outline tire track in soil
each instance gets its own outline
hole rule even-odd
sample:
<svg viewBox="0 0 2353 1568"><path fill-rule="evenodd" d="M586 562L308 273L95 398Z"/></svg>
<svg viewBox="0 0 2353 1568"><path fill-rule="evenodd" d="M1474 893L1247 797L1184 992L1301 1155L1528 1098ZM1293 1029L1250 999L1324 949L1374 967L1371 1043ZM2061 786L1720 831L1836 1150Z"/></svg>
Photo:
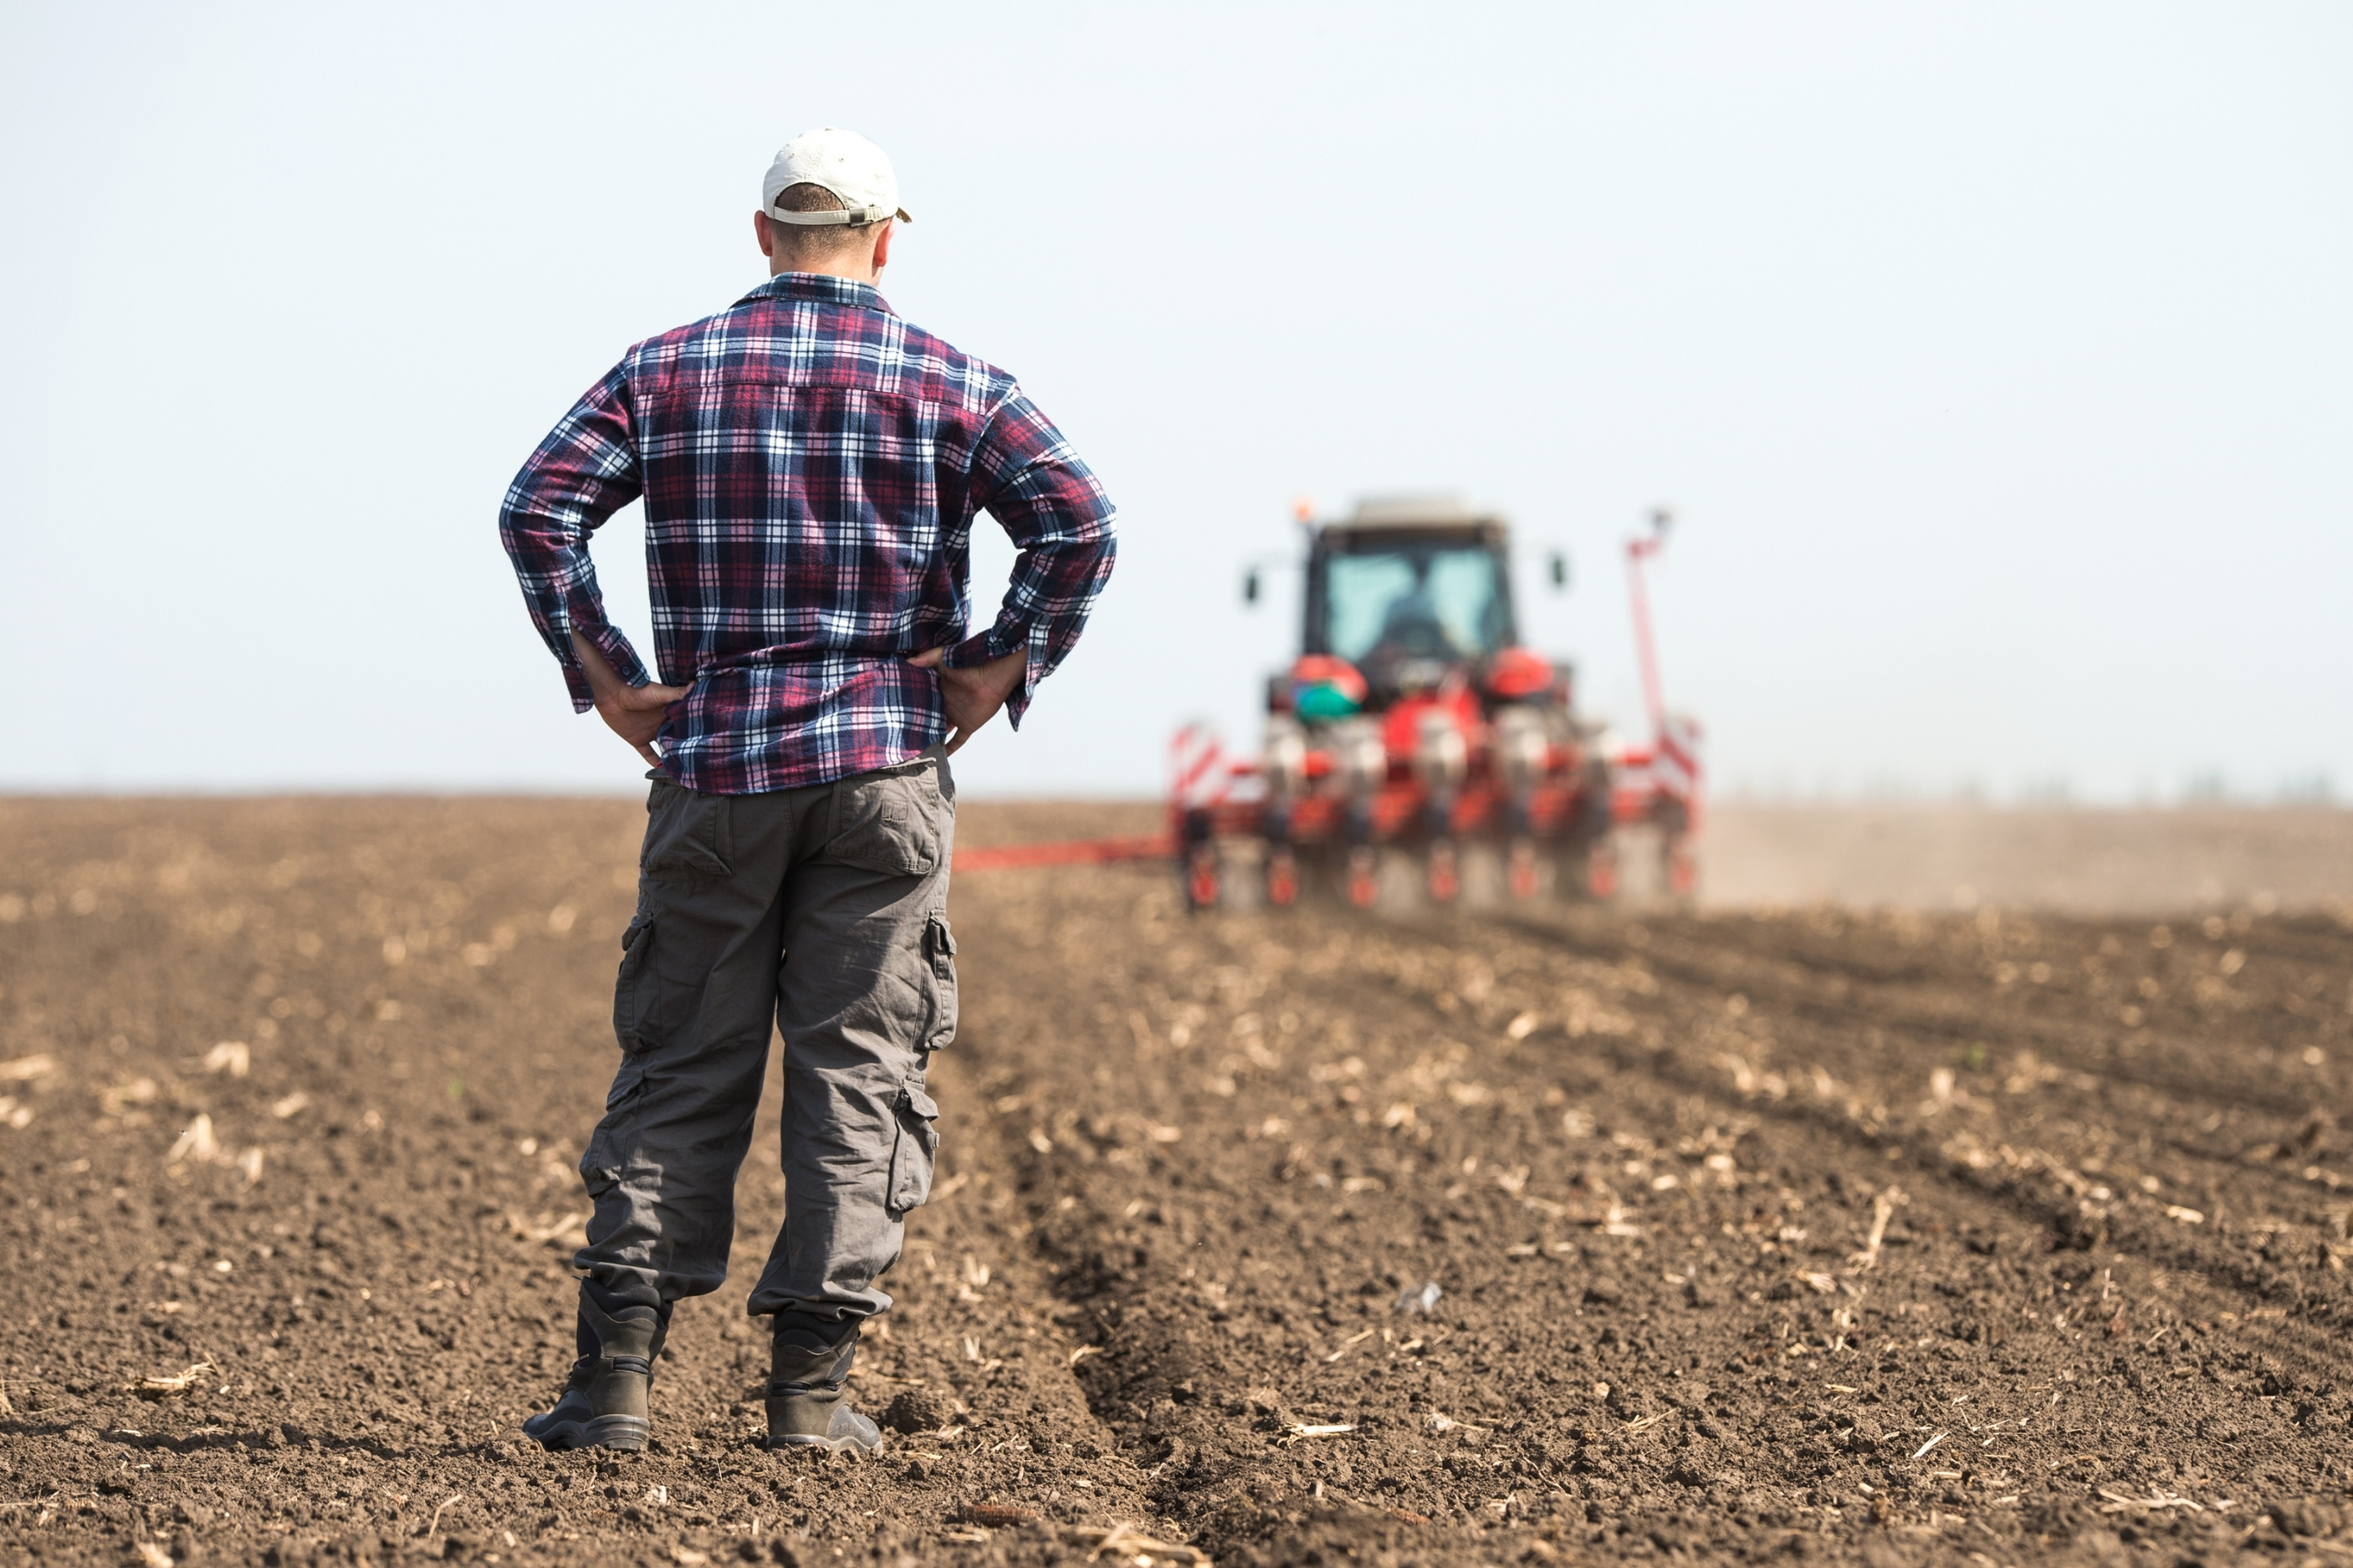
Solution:
<svg viewBox="0 0 2353 1568"><path fill-rule="evenodd" d="M2242 1291L2296 1309L2280 1334L2302 1347L2307 1370L2323 1376L2342 1358L2329 1341L2329 1325L2343 1319L2347 1297L2340 1254L2346 1207L2333 1202L2307 1214L2309 1231L2273 1217L2312 1204L2311 1188L2332 1194L2341 1179L2316 1165L2292 1166L2319 1154L2337 1126L2325 1085L2314 1084L2301 1100L2286 1102L2297 1120L2272 1123L2268 1140L2219 1152L2179 1139L2152 1140L2220 1171L2192 1183L2212 1211L2192 1226L2153 1221L2148 1209L2116 1214L2108 1193L2036 1152L2056 1188L1986 1157L1983 1130L1952 1138L1936 1129L1934 1106L1909 1129L1885 1125L1883 1110L1871 1126L1854 1107L1778 1106L1779 1113L1804 1117L1903 1156L1913 1166L2003 1201L2051 1230L2056 1241L2085 1250L2120 1249L2172 1270L2221 1275ZM2058 1109L2094 1121L2115 1099L2129 1098L2128 1117L2147 1124L2195 1125L2202 1109L2163 1094L2130 1092L2154 1087L2150 1077L2075 1071L2086 1037L2042 1022L2022 1032L1996 1023L1969 1032L2005 1040L2004 1050L2022 1039L2057 1053L2038 1062L2026 1084L2014 1073L2005 1088L2014 1094L2063 1083L2063 1090L2038 1098L2077 1100ZM2223 1178L2243 1175L2229 1200L2258 1215L2253 1247L2221 1243ZM1704 1088L1704 1075L1663 1052L1652 1062L1673 1080ZM1736 961L1715 977L1718 987L1745 976ZM1888 1020L1889 1008L1857 1007L1864 1018ZM2095 1055L2114 1060L2094 1021ZM2163 1044L2187 1050L2190 1037L2177 1034ZM2114 947L2114 932L2103 932L2102 949ZM2339 1032L2323 1026L2312 1037L2327 1038ZM2316 1110L2311 1088L2323 1089ZM2289 1260L2316 1268L2279 1267ZM2030 921L2023 940L2036 940Z"/></svg>
<svg viewBox="0 0 2353 1568"><path fill-rule="evenodd" d="M2304 963L2353 955L2342 929L2308 923L2278 943L2257 920L2229 986L2173 1037L2100 1021L2101 987L2146 924L1829 917L1433 921L1385 928L1315 912L1182 922L1153 885L1047 876L1040 916L1005 923L1039 959L995 953L987 972L1089 972L1092 991L1021 998L1033 1029L1087 1040L1091 1079L987 1051L995 1105L1020 1123L1039 1247L1103 1347L1082 1370L1096 1411L1151 1470L1157 1502L1228 1554L1292 1562L1328 1550L1459 1555L1792 1549L1867 1557L1886 1544L2062 1555L2162 1539L2205 1554L2284 1539L2265 1519L2327 1530L2345 1486L2343 1216L2333 1119L2345 1016L2308 1007ZM2274 1097L2208 1114L2278 1146L2228 1165L2159 1136L2182 1104L2080 1069L2131 1048L2188 1051L2193 1027L2216 1071L2278 1039L2323 1059L2303 1077L2301 1130ZM1757 981L1793 948L1842 942L1862 952L1845 971L1897 975L1972 1029L1919 1028L1912 995L1799 1008ZM1428 1332L1388 1310L1398 1290L1429 1275L1450 1292ZM1853 1267L1878 1194L1905 1189L1875 1266ZM2043 1015L2057 958L2088 976L2073 1019ZM2202 1499L2200 1511L2116 1503L2155 1488ZM2052 966L2025 1007L2000 964ZM1346 1437L1284 1440L1286 1423L1356 1426ZM2209 1205L2196 1224L2164 1216L2184 1196Z"/></svg>
<svg viewBox="0 0 2353 1568"><path fill-rule="evenodd" d="M2084 1205L2088 1181L2071 1184L2067 1200L2028 1198L2044 1223L2088 1246L2131 1233L2139 1246L2182 1268L2221 1267L2242 1289L2304 1302L2312 1320L2326 1322L2344 1304L2341 1289L2307 1301L2313 1287L2345 1282L2270 1266L2275 1253L2298 1251L2326 1266L2330 1242L2343 1240L2344 1204L2331 1199L2342 1179L2313 1162L2335 1136L2341 1080L2327 1073L2328 1040L2343 1038L2342 1026L2300 1011L2284 1015L2304 1032L2283 1048L2300 1086L2261 1095L2230 1092L2233 1072L2247 1057L2275 1084L2291 1075L2275 1070L2284 1052L2266 1044L2234 1056L2232 1043L2202 1039L2188 1026L2159 1034L2143 1026L2126 1030L2081 1005L2068 1017L2028 1011L2031 1005L2076 1000L2045 992L1978 1009L1967 1030L1923 1032L1905 999L1858 998L1842 1010L1766 984L1741 950L1685 946L1655 966L1748 1005L1749 992L1766 1007L1782 1006L1824 1026L1808 1042L1814 1060L1848 1070L1894 1031L1989 1049L1989 1035L2016 1062L2004 1087L2012 1095L2031 1090L2037 1118L2063 1117L2089 1125L2123 1116L2150 1129L2232 1126L2238 1134L2225 1149L2155 1132L2143 1135L2210 1168L2173 1184L2193 1186L2198 1202L2213 1209L2213 1229L2147 1223L2150 1207L2115 1215L2105 1199ZM1926 1165L1957 1162L1957 1173L1981 1189L2021 1193L2020 1185L1981 1157L1985 1134L1966 1135L1957 1150L1925 1118L1905 1133L1885 1126L1883 1108L1870 1135L1877 1142L1901 1137ZM2254 1253L2204 1245L2221 1227L2224 1206L2264 1216L2263 1244ZM2009 984L1996 973L2006 962L1971 954L1947 976L1949 984L2000 988ZM1664 1054L1657 1067L1697 1084L1710 1073ZM1817 1116L1832 1126L1863 1121L1851 1108L1817 1107ZM2119 1070L2122 1050L2158 1058L2159 1070ZM2012 921L2012 938L2029 950L2041 939L2033 921ZM2000 921L1953 922L1980 939L2000 933ZM2183 1089L2201 1070L2214 1085L2193 1102ZM2094 951L2112 957L2121 947L2113 931L2102 930ZM2311 1230L2279 1222L2274 1215L2306 1208ZM2292 969L2283 990L2292 1002L2309 993ZM2266 1114L2253 1119L2212 1112L2215 1102ZM1654 955L1662 942L1646 928L1639 951ZM2211 1030L2219 993L2204 997L2205 1026ZM1963 1110L1991 1110L1962 1095Z"/></svg>
<svg viewBox="0 0 2353 1568"><path fill-rule="evenodd" d="M1983 1013L1954 990L2010 984L1949 964L1941 970L1923 963L1875 969L1844 954L1824 954L1799 948L1778 953L1710 941L1703 931L1697 940L1671 944L1653 936L1641 944L1641 953L1655 974L1722 990L1738 990L1815 1023L1833 1027L1861 1022L1902 1029L1917 1038L1967 1044L1984 1033L1976 1021ZM2137 1043L2156 1048L2137 1059L2108 1049L2073 1066L2096 1066L2102 1077L2212 1101L2220 1092L2256 1109L2303 1118L2311 1107L2301 1095L2252 1061L2219 1060L2199 1048L2196 1033L2159 1034L2150 1029ZM2075 1051L2086 1025L2108 1024L2080 1007L2056 1016L2021 1006L2011 1008L2004 1033L2012 1047ZM1572 926L1525 916L1500 922L1535 935L1571 935ZM2330 962L2306 945L2296 953L2316 966ZM2074 998L2045 992L2032 1000L2064 1003ZM2002 961L1988 957L1977 969L1998 970Z"/></svg>

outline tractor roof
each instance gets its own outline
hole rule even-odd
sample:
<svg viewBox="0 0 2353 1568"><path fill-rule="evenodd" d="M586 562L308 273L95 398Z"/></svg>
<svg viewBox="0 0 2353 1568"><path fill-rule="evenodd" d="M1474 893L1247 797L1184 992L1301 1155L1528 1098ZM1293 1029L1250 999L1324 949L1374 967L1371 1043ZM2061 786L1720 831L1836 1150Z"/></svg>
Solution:
<svg viewBox="0 0 2353 1568"><path fill-rule="evenodd" d="M1324 523L1323 531L1343 537L1363 534L1410 534L1489 537L1502 534L1507 526L1502 515L1475 508L1457 494L1385 496L1360 500L1351 515Z"/></svg>

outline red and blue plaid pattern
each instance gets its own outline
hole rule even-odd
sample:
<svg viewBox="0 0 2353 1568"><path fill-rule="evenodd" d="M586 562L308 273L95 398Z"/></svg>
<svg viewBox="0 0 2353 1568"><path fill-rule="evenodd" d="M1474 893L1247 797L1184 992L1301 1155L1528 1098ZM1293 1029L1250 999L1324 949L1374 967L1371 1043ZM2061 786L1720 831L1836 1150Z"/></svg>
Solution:
<svg viewBox="0 0 2353 1568"><path fill-rule="evenodd" d="M825 275L785 273L715 316L639 343L563 418L515 477L500 523L533 618L564 668L577 710L591 707L589 685L570 641L576 627L630 683L649 678L634 647L607 619L588 550L589 535L617 509L643 496L657 662L664 683L691 686L660 732L665 768L681 785L709 794L754 794L821 783L907 760L944 735L936 677L904 662L909 655L952 642L946 663L961 668L1027 647L1027 678L1008 706L1017 728L1038 683L1067 655L1113 568L1115 513L1099 483L1010 377L899 319L872 287ZM985 507L1019 549L1013 581L992 626L968 638L966 585L971 521Z"/></svg>

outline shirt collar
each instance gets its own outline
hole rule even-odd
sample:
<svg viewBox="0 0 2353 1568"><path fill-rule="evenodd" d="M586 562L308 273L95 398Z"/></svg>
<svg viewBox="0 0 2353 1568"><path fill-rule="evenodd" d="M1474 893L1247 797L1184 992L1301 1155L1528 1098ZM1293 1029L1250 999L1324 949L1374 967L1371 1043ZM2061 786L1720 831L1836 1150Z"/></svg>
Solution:
<svg viewBox="0 0 2353 1568"><path fill-rule="evenodd" d="M745 295L738 303L763 299L819 302L869 309L892 315L891 308L874 286L827 274L787 272L775 276Z"/></svg>

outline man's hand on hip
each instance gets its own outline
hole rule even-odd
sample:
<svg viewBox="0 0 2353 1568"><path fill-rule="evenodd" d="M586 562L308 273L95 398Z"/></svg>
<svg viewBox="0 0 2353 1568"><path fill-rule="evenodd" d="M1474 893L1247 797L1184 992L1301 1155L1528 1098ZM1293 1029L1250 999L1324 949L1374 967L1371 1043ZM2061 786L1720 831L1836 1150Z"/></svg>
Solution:
<svg viewBox="0 0 2353 1568"><path fill-rule="evenodd" d="M596 710L612 731L635 748L649 765L659 766L661 759L651 744L662 726L669 707L688 696L690 688L649 683L635 687L622 680L593 642L575 629L572 634L573 646L586 672Z"/></svg>
<svg viewBox="0 0 2353 1568"><path fill-rule="evenodd" d="M954 669L944 664L944 647L914 655L908 662L934 671L939 680L944 716L952 732L944 749L951 756L994 717L1024 681L1029 654L1025 647L980 665Z"/></svg>

